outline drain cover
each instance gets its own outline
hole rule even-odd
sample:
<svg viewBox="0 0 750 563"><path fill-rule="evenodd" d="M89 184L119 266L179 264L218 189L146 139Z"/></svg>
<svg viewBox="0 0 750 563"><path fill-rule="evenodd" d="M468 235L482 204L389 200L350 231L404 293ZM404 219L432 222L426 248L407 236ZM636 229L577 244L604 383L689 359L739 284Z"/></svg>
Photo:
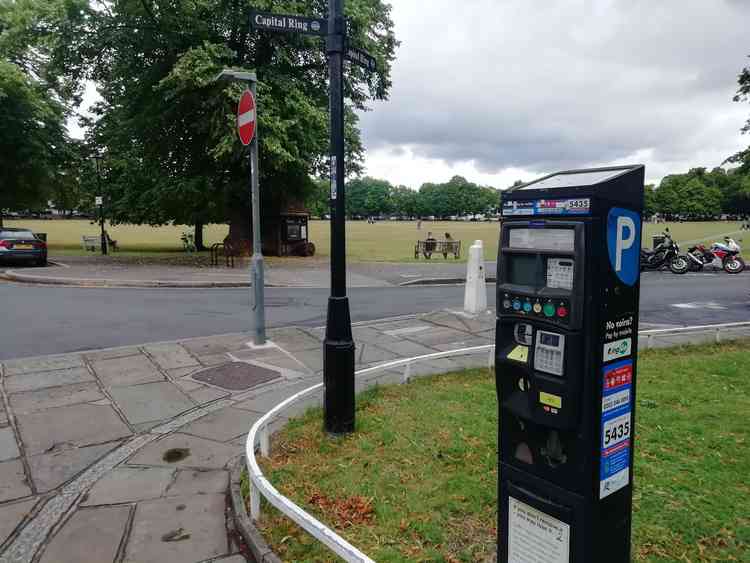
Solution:
<svg viewBox="0 0 750 563"><path fill-rule="evenodd" d="M245 363L239 362L232 362L213 368L207 369L193 376L192 379L206 383L232 391L248 389L273 380L279 378L280 374L276 371Z"/></svg>

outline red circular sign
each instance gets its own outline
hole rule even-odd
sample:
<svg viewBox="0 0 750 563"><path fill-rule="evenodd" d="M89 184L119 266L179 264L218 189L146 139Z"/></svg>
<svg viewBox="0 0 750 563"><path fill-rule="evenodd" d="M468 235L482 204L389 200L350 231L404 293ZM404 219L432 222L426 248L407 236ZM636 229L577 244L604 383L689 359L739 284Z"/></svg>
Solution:
<svg viewBox="0 0 750 563"><path fill-rule="evenodd" d="M256 106L254 96L250 90L245 90L240 99L237 112L237 128L239 137L243 145L249 145L254 136L256 127Z"/></svg>

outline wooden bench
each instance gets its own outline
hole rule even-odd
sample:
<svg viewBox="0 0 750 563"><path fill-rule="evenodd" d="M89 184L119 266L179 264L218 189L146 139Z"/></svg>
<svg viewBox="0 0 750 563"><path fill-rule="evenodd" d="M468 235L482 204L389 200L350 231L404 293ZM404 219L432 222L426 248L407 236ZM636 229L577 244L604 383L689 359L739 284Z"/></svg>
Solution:
<svg viewBox="0 0 750 563"><path fill-rule="evenodd" d="M101 249L101 236L99 235L92 236L86 235L82 235L82 244L84 251L97 251Z"/></svg>
<svg viewBox="0 0 750 563"><path fill-rule="evenodd" d="M432 253L442 254L446 260L449 254L453 255L454 259L460 259L461 241L447 240L421 240L416 242L415 247L415 258L418 258L421 253L425 259L431 259Z"/></svg>

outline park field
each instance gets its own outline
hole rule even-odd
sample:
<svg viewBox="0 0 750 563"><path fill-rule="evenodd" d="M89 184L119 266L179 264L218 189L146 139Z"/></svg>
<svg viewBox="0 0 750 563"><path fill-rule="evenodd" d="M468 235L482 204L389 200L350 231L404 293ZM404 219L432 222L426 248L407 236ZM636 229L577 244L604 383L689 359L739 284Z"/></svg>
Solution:
<svg viewBox="0 0 750 563"><path fill-rule="evenodd" d="M290 423L274 437L271 458L261 460L265 474L278 490L309 511L378 562L431 561L491 561L495 545L497 509L497 405L494 376L485 368L418 379L409 384L375 387L358 397L357 432L333 441L322 430L322 410L314 409ZM747 508L750 500L747 414L750 410L750 388L746 371L750 341L650 351L640 353L636 415L635 486L633 501L633 561L653 563L729 561L747 561L750 548L750 522ZM264 501L261 530L275 552L285 561L318 563L337 560L331 553Z"/></svg>
<svg viewBox="0 0 750 563"><path fill-rule="evenodd" d="M454 239L462 241L462 259L466 259L466 251L473 241L478 239L484 242L486 260L492 260L496 257L499 232L499 222L433 222L423 221L419 231L416 222L386 221L369 224L365 221L348 221L347 226L347 255L353 261L414 261L414 245L416 240L426 238L429 231L436 238L441 240L447 231ZM186 226L108 225L107 229L113 239L117 240L123 253L152 254L182 252L181 236L183 232L192 232L191 228ZM98 235L99 225L88 220L6 220L5 224L10 227L24 227L47 234L52 255L84 254L81 245L81 235ZM678 242L713 241L728 233L732 233L736 237L741 233L739 222L685 222L687 223L647 224L644 231L644 246L650 246L651 236L669 227ZM310 222L310 239L317 247L317 256L324 257L329 256L330 240L330 230L328 221L315 220ZM227 225L208 225L204 232L206 246L222 241L228 231ZM432 261L441 262L443 257L437 257Z"/></svg>

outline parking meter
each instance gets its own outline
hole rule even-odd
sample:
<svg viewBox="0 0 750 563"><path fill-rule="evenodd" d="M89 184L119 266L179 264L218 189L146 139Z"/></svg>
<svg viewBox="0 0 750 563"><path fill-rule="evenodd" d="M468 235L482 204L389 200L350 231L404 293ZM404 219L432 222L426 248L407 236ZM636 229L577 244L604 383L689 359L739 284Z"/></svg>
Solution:
<svg viewBox="0 0 750 563"><path fill-rule="evenodd" d="M633 448L641 236L644 177L643 165L559 172L503 193L502 220L497 266L496 377L499 410L498 561L512 563L625 563L630 561Z"/></svg>

